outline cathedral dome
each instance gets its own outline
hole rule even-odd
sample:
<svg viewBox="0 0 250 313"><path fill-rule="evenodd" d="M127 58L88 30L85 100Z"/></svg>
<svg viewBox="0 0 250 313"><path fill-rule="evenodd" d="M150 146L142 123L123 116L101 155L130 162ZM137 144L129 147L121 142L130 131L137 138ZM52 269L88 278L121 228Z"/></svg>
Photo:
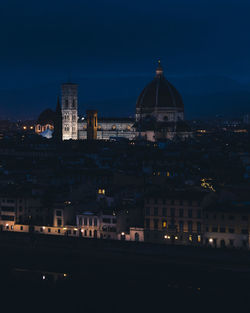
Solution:
<svg viewBox="0 0 250 313"><path fill-rule="evenodd" d="M43 111L39 116L37 122L42 125L49 124L50 124L54 125L55 119L55 113L54 111L50 109L47 109Z"/></svg>
<svg viewBox="0 0 250 313"><path fill-rule="evenodd" d="M159 60L158 66L154 80L145 87L138 98L136 105L137 110L139 109L143 111L147 111L149 114L152 109L152 111L156 108L175 108L180 110L184 110L184 107L181 95L179 93L174 86L167 81L164 76L162 67Z"/></svg>

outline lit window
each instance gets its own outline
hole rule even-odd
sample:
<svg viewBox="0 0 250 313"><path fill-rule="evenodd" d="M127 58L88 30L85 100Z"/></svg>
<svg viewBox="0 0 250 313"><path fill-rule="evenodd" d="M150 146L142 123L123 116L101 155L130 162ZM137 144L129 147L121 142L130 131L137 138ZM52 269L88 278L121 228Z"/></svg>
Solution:
<svg viewBox="0 0 250 313"><path fill-rule="evenodd" d="M162 228L167 228L167 221L163 221L162 224Z"/></svg>
<svg viewBox="0 0 250 313"><path fill-rule="evenodd" d="M103 194L104 196L105 192L105 189L99 189L98 192L98 194Z"/></svg>

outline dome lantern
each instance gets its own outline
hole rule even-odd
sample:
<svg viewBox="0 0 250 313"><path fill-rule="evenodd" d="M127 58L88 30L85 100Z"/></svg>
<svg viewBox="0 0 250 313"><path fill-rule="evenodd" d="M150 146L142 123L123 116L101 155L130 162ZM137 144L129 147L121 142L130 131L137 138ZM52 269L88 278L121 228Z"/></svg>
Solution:
<svg viewBox="0 0 250 313"><path fill-rule="evenodd" d="M161 62L162 61L158 60L158 66L156 70L156 77L164 76L163 75L163 68L161 64Z"/></svg>

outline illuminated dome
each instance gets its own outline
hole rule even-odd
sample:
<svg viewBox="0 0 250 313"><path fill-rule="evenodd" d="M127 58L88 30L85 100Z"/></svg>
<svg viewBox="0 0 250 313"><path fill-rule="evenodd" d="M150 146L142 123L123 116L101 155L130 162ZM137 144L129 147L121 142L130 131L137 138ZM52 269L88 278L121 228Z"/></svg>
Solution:
<svg viewBox="0 0 250 313"><path fill-rule="evenodd" d="M174 86L167 81L162 73L161 75L156 75L155 79L145 87L138 98L136 105L137 108L142 108L163 107L173 107L182 108L184 107L181 96Z"/></svg>
<svg viewBox="0 0 250 313"><path fill-rule="evenodd" d="M176 120L183 119L184 106L181 95L176 89L164 76L162 66L159 60L158 65L156 71L156 75L153 81L148 84L143 90L139 96L137 100L136 107L136 111L137 119L147 117L152 115L158 120ZM176 117L172 115L175 113Z"/></svg>

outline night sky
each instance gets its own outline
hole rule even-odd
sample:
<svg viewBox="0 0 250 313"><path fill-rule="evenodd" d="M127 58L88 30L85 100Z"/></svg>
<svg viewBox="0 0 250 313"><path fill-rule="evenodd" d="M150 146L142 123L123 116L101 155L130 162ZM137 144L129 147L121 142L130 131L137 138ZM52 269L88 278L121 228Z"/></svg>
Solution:
<svg viewBox="0 0 250 313"><path fill-rule="evenodd" d="M61 83L70 80L79 84L79 93L80 113L84 113L87 108L95 108L104 116L130 116L134 114L136 100L144 85L153 79L157 60L161 58L166 77L173 83L182 94L187 118L206 117L213 117L217 114L228 116L238 116L250 112L250 21L249 17L250 7L250 0L162 0L158 1L134 0L93 0L89 1L79 0L46 0L40 1L0 0L0 32L1 36L0 61L0 118L36 118L40 112L48 107L54 108Z"/></svg>

